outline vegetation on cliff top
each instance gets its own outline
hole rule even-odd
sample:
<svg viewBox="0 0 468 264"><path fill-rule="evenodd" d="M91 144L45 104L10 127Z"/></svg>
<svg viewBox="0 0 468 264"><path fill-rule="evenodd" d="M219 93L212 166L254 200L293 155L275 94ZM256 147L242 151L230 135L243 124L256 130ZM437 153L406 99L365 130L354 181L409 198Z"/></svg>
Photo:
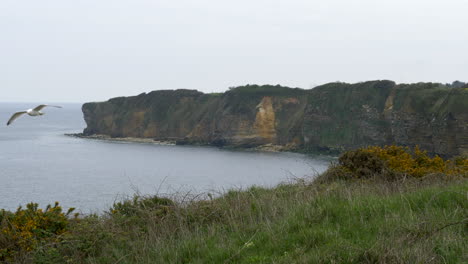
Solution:
<svg viewBox="0 0 468 264"><path fill-rule="evenodd" d="M230 191L215 199L210 194L206 200L183 201L157 197L140 197L116 203L102 216L68 217L57 204L42 211L32 204L13 212L0 211L0 261L32 263L427 263L466 263L468 212L467 158L460 158L451 162L427 155L421 151L392 146L385 148L370 147L346 153L340 157L338 163L314 182L303 179L271 189L255 187L242 191Z"/></svg>

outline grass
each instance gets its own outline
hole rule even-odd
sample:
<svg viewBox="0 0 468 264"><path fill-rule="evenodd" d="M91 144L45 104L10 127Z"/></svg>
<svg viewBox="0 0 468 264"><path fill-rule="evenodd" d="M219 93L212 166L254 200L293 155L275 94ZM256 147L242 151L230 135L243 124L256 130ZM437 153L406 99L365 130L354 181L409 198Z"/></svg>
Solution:
<svg viewBox="0 0 468 264"><path fill-rule="evenodd" d="M251 188L245 191L232 191L220 198L209 201L201 201L143 208L134 207L133 214L110 213L104 216L90 216L77 220L71 220L69 233L61 235L60 242L39 245L35 250L21 253L14 261L29 263L260 263L462 263L468 260L466 255L467 243L467 202L468 182L464 179L447 181L434 179L429 181L413 180L392 183L375 181L341 181L319 184L298 183L279 186L273 189Z"/></svg>
<svg viewBox="0 0 468 264"><path fill-rule="evenodd" d="M156 197L139 197L116 204L103 216L92 215L68 219L67 230L42 240L32 249L17 249L8 256L4 255L2 260L17 263L467 263L468 233L468 182L466 177L445 177L440 174L430 174L423 177L397 178L388 179L384 177L339 179L326 173L316 180L301 179L294 183L280 185L271 189L255 187L245 190L232 190L219 197L205 200L180 201ZM0 246L4 245L5 235L0 232ZM1 228L9 225L4 218Z"/></svg>

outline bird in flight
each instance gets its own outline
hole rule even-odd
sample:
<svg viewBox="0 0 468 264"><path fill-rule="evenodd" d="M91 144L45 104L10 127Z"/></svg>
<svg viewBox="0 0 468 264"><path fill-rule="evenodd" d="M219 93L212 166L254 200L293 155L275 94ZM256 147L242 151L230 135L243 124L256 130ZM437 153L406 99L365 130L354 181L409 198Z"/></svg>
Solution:
<svg viewBox="0 0 468 264"><path fill-rule="evenodd" d="M39 110L41 110L45 107L50 107L63 108L60 106L41 104L33 109L29 109L25 111L22 111L14 113L10 118L7 123L7 126L11 124L13 121L19 117L24 114L28 114L30 116L37 116L44 115L44 113Z"/></svg>

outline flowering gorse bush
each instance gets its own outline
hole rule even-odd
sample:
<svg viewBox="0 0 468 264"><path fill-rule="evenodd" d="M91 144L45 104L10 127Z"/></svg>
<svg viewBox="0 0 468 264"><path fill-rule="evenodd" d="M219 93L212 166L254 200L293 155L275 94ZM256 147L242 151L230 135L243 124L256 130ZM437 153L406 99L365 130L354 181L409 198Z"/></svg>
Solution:
<svg viewBox="0 0 468 264"><path fill-rule="evenodd" d="M54 206L48 205L45 210L38 208L38 203L28 203L25 208L19 207L15 213L3 210L0 211L0 261L7 260L17 253L30 251L36 248L41 242L48 242L52 243L60 241L60 236L67 231L67 227L69 223L69 215L75 208L70 208L65 214L57 201Z"/></svg>
<svg viewBox="0 0 468 264"><path fill-rule="evenodd" d="M412 150L406 147L392 145L383 147L373 146L358 149L353 151L349 151L340 156L338 166L334 169L347 176L343 178L368 178L380 175L384 175L388 178L394 178L398 176L409 176L418 178L429 174L438 173L446 175L455 175L468 176L468 159L463 157L459 157L452 160L445 160L438 156L431 157L417 146Z"/></svg>

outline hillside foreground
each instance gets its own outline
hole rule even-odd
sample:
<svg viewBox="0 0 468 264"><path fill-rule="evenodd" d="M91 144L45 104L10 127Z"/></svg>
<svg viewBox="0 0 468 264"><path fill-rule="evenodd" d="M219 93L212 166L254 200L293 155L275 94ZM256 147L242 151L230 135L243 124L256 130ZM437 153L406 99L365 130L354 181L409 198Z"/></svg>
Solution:
<svg viewBox="0 0 468 264"><path fill-rule="evenodd" d="M58 204L42 209L32 203L14 212L0 211L0 261L10 263L466 263L468 259L467 251L468 215L468 159L460 158L449 161L436 157L430 157L418 149L391 146L384 148L371 147L345 153L327 172L312 179L301 179L269 189L254 187L244 190L232 190L218 197L208 194L204 200L187 196L183 199L171 199L154 196L139 197L119 202L102 215L73 215L72 209L65 213Z"/></svg>

